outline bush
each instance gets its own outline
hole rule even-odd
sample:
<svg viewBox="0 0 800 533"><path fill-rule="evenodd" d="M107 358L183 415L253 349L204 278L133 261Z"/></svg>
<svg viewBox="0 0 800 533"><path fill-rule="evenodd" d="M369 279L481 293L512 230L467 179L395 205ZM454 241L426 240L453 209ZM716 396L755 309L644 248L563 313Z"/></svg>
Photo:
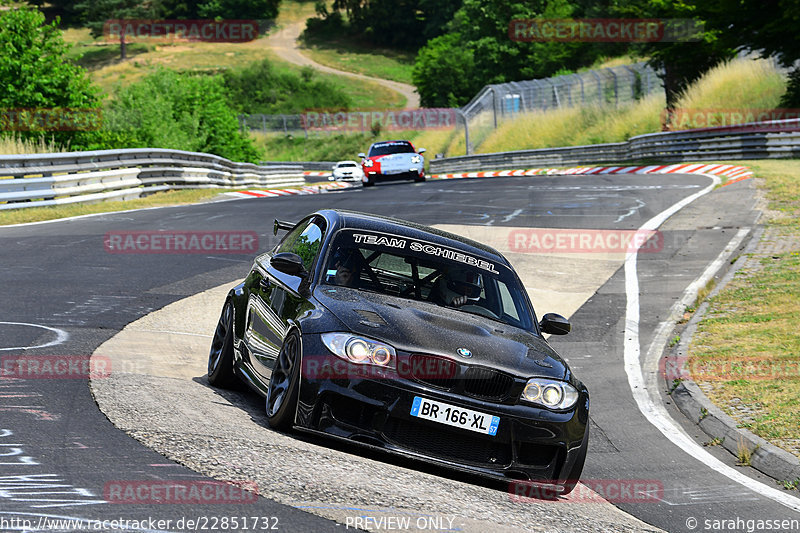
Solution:
<svg viewBox="0 0 800 533"><path fill-rule="evenodd" d="M261 158L251 140L240 132L236 113L230 106L222 77L178 73L160 68L139 82L119 89L106 114L106 124L94 148L119 148L154 147L211 153L236 161L258 162Z"/></svg>
<svg viewBox="0 0 800 533"><path fill-rule="evenodd" d="M800 108L800 66L790 72L786 89L786 91L783 95L780 102L780 107L785 108L797 109Z"/></svg>
<svg viewBox="0 0 800 533"><path fill-rule="evenodd" d="M223 73L225 84L229 92L233 108L240 113L287 114L299 113L311 109L347 110L353 106L350 98L339 88L317 79L312 69L304 68L299 75L292 71L276 68L266 59L242 69Z"/></svg>
<svg viewBox="0 0 800 533"><path fill-rule="evenodd" d="M420 95L422 107L458 107L469 101L485 84L484 80L474 76L475 61L472 50L464 44L459 33L444 34L433 39L419 51L412 74L414 83Z"/></svg>
<svg viewBox="0 0 800 533"><path fill-rule="evenodd" d="M94 110L100 107L100 91L92 85L83 69L67 60L68 45L64 43L58 28L58 20L47 25L44 15L36 10L25 8L0 10L0 108L11 110ZM57 145L81 146L95 132L69 131L44 131L48 128L38 129L34 126L33 131L18 132L21 139L38 139L44 134Z"/></svg>

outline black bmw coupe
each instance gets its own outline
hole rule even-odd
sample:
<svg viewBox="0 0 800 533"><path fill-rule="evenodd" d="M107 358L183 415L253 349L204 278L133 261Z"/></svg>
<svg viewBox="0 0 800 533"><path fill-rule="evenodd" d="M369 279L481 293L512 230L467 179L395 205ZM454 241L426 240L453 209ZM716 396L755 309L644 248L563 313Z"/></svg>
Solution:
<svg viewBox="0 0 800 533"><path fill-rule="evenodd" d="M213 386L230 387L242 380L265 397L269 426L279 430L297 429L337 438L461 470L513 481L530 481L554 486L561 495L572 491L581 473L588 446L588 391L542 334L568 334L571 324L558 314L546 314L538 321L521 281L507 260L494 249L474 241L411 222L349 211L321 210L294 224L275 221L275 232L288 231L276 248L256 258L248 277L229 292L214 335L208 363L208 380Z"/></svg>

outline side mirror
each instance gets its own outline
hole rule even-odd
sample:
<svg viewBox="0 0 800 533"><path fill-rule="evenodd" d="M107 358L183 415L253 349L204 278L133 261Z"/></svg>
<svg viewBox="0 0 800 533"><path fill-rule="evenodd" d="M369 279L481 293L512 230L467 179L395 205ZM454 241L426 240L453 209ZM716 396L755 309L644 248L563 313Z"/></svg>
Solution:
<svg viewBox="0 0 800 533"><path fill-rule="evenodd" d="M359 157L363 159L367 158L366 157L366 154L362 152L363 153L359 153L358 156Z"/></svg>
<svg viewBox="0 0 800 533"><path fill-rule="evenodd" d="M555 335L567 335L571 330L571 326L568 320L562 316L554 313L547 313L542 318L539 324L541 331L544 333Z"/></svg>
<svg viewBox="0 0 800 533"><path fill-rule="evenodd" d="M306 272L301 258L296 254L288 252L283 252L274 255L270 261L270 265L280 272L290 275L297 276L303 276Z"/></svg>
<svg viewBox="0 0 800 533"><path fill-rule="evenodd" d="M417 152L418 154L422 154L426 152L426 149L424 148L420 148Z"/></svg>
<svg viewBox="0 0 800 533"><path fill-rule="evenodd" d="M293 229L296 224L289 222L281 221L275 218L273 226L273 235L277 235L278 231L287 231Z"/></svg>

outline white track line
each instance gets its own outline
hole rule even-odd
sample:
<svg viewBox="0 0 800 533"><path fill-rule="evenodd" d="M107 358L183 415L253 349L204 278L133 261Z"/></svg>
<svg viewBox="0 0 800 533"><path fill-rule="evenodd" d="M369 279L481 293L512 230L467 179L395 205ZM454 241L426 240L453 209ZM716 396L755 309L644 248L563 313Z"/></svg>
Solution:
<svg viewBox="0 0 800 533"><path fill-rule="evenodd" d="M63 343L69 338L69 334L65 331L60 329L38 324L13 322L0 321L0 324L34 327L50 331L56 334L56 339L47 343L33 346L23 347L12 347L0 348L0 351L23 350L28 350L48 347L57 345Z"/></svg>
<svg viewBox="0 0 800 533"><path fill-rule="evenodd" d="M648 421L653 425L669 440L688 454L712 469L751 490L796 511L800 511L800 500L784 492L752 479L714 457L694 441L670 415L660 400L657 383L657 356L663 347L662 330L669 332L663 323L648 351L648 355L656 354L656 367L648 360L647 369L649 379L645 380L641 363L639 329L640 311L637 267L638 249L627 253L624 266L627 305L626 310L624 349L624 362L630 388L638 408ZM708 187L684 199L647 221L638 231L656 230L664 221L684 207L714 189L721 182L717 176L707 175L713 181ZM705 273L686 289L685 297L700 286L700 281L708 274L712 275L726 257L729 250L735 247L737 239L741 242L741 237L737 235L715 261L710 264Z"/></svg>

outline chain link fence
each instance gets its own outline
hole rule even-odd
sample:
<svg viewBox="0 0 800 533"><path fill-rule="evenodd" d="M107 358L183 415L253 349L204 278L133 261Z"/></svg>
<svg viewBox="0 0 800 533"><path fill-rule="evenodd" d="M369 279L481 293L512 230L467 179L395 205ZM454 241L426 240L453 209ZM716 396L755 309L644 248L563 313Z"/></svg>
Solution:
<svg viewBox="0 0 800 533"><path fill-rule="evenodd" d="M633 102L656 92L664 93L663 85L656 71L644 62L614 67L542 79L487 85L460 112L461 119L459 126L464 128L468 155L503 121L525 112L540 111L566 107L579 107L591 105L618 106Z"/></svg>

